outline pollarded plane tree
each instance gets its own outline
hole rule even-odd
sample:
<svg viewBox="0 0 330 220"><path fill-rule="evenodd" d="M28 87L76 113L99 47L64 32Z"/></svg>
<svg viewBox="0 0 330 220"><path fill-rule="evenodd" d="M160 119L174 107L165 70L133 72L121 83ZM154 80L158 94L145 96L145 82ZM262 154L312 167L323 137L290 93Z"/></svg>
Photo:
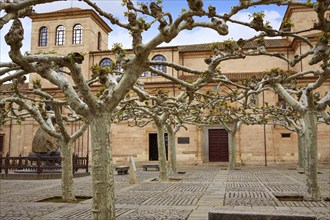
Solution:
<svg viewBox="0 0 330 220"><path fill-rule="evenodd" d="M305 166L307 190L305 197L306 200L320 200L321 198L317 176L318 171L317 170L318 159L317 152L317 134L318 114L323 116L327 114L327 108L329 108L330 100L330 91L325 92L324 96L317 98L319 95L315 95L315 91L325 82L330 79L330 65L328 64L322 70L314 70L298 73L290 76L286 76L283 74L279 74L279 72L285 72L277 69L270 71L270 76L266 76L262 82L265 86L269 86L275 90L275 92L282 96L287 103L293 110L298 112L301 118L300 124L303 126L297 127L304 136L304 148ZM315 82L310 83L295 91L290 88L290 82L301 77L308 74L313 74L316 78ZM294 124L293 121L290 123Z"/></svg>
<svg viewBox="0 0 330 220"><path fill-rule="evenodd" d="M305 167L305 155L304 157L305 149L305 129L304 122L301 117L300 114L291 107L283 103L277 103L277 105L267 106L264 107L265 114L269 115L271 121L272 119L275 126L277 124L284 127L288 130L297 134L298 144L298 167L304 169Z"/></svg>
<svg viewBox="0 0 330 220"><path fill-rule="evenodd" d="M176 148L176 144L175 140L176 134L180 129L180 128L185 127L183 128L187 129L183 124L181 120L179 120L172 116L173 117L170 116L168 120L165 121L165 127L168 134L168 143L170 151L169 162L169 172L172 173L177 173L177 165Z"/></svg>
<svg viewBox="0 0 330 220"><path fill-rule="evenodd" d="M137 126L142 127L146 125L151 122L153 122L156 128L157 132L157 136L158 156L160 171L159 172L159 181L167 181L168 179L167 160L166 156L164 124L169 116L172 109L176 107L177 104L173 100L169 101L165 101L163 97L167 95L161 91L158 91L156 95L151 95L143 92L136 88L133 90L138 91L140 98L134 99L130 99L130 101L124 102L125 108L127 112L126 115L130 115L128 119L130 125L134 121L133 125Z"/></svg>
<svg viewBox="0 0 330 220"><path fill-rule="evenodd" d="M172 173L177 173L177 166L176 147L176 140L175 142L177 131L178 133L181 128L188 130L184 123L187 122L187 118L188 116L190 121L191 120L190 115L188 115L186 110L184 114L179 114L181 115L180 117L178 113L175 117L175 115L170 115L168 119L165 122L165 128L167 132L168 136L169 154L170 152L169 161L169 172Z"/></svg>
<svg viewBox="0 0 330 220"><path fill-rule="evenodd" d="M184 105L185 97L184 99L185 93L181 93L178 97L171 97L166 91L160 90L153 92L147 92L140 86L134 86L133 90L135 91L136 95L135 97L128 97L127 100L123 100L121 105L123 106L119 112L122 111L119 115L124 115L123 118L129 121L129 125L141 127L145 126L150 123L154 123L157 131L158 158L160 167L159 180L164 181L168 180L168 173L165 143L165 131L169 131L169 138L175 138L174 133L176 128L171 128L170 120L172 123L174 118L178 118L178 115L183 112L180 110ZM176 158L171 153L175 154L175 144L173 147L173 140L169 140L170 148L170 160L175 160L173 163L176 164Z"/></svg>
<svg viewBox="0 0 330 220"><path fill-rule="evenodd" d="M176 154L175 135L182 127L187 129L185 124L198 124L197 120L202 114L202 105L191 100L192 91L190 91L190 95L183 91L177 97L173 97L166 91L158 90L155 92L147 92L140 86L134 86L133 90L135 91L138 97L127 97L127 99L123 100L121 105L123 106L117 113L121 116L121 120L129 120L129 125L134 126L143 127L150 123L154 123L157 127L158 149L160 168L160 180L167 180L168 172L176 173ZM166 168L166 151L164 139L164 132L167 132L168 136L168 142L170 155L169 158L168 171Z"/></svg>
<svg viewBox="0 0 330 220"><path fill-rule="evenodd" d="M322 94L317 93L321 86L329 80L330 74L330 66L329 62L330 56L330 49L328 44L330 24L325 17L325 12L329 9L330 1L317 1L314 5L314 9L319 17L315 22L314 27L306 27L307 29L296 33L292 32L288 33L283 31L275 34L275 36L288 36L296 38L308 45L309 49L300 55L297 55L291 60L280 54L275 54L267 52L263 46L259 51L250 53L249 55L256 55L260 54L274 56L287 62L289 66L294 67L300 62L304 60L308 60L308 64L312 67L311 70L303 71L295 73L291 73L285 70L274 68L265 72L264 77L258 84L265 88L271 88L284 99L286 103L301 115L304 124L305 144L305 155L306 159L305 163L307 192L304 198L307 200L320 200L321 198L319 186L317 178L317 165L318 161L317 154L317 118L320 113L324 118L324 120L328 120L328 112L330 101L330 91L326 91ZM314 45L309 38L301 36L298 34L309 30L320 30L319 38L318 42ZM302 79L306 76L314 76L313 82L307 84L296 90L292 90L292 84L296 84L299 79ZM263 35L267 35L267 27L263 27Z"/></svg>
<svg viewBox="0 0 330 220"><path fill-rule="evenodd" d="M320 200L321 198L319 186L317 178L317 113L320 113L327 121L329 116L328 111L330 100L330 91L327 91L316 99L314 93L327 81L329 81L330 71L330 66L329 62L330 56L330 51L328 43L330 28L330 21L326 19L326 13L329 9L330 2L319 0L314 3L310 2L302 3L301 4L308 7L313 7L317 15L317 19L312 27L308 27L304 30L293 32L286 30L275 30L263 21L263 16L259 13L254 14L254 19L250 22L241 22L233 21L230 17L242 8L247 8L256 4L259 1L241 1L241 5L234 8L226 20L249 27L261 32L258 36L252 38L247 40L242 39L237 42L238 48L236 51L240 51L241 46L250 41L257 40L259 45L256 51L250 50L246 52L242 58L246 56L259 56L261 55L275 57L288 63L288 66L293 67L304 60L309 60L308 63L312 70L303 71L287 75L281 73L285 72L275 68L269 71L262 80L258 83L261 87L273 89L278 94L295 110L299 112L303 120L305 127L305 140L306 172L306 181L307 191L304 198L307 200ZM280 36L285 37L291 37L306 44L310 48L305 52L296 56L291 60L283 54L279 53L268 52L265 47L262 38L267 36L272 37ZM290 84L289 83L309 75L314 76L314 81L292 93ZM300 35L306 33L312 30L319 30L319 39L317 43L313 44L310 38ZM299 99L295 99L297 94L299 94Z"/></svg>
<svg viewBox="0 0 330 220"><path fill-rule="evenodd" d="M276 68L272 69L266 73L264 79L261 80L260 85L271 88L285 100L287 104L300 114L304 125L305 143L305 160L306 182L307 190L304 199L317 201L321 199L320 191L317 176L317 166L318 162L317 151L317 120L318 114L321 114L325 121L327 121L330 101L330 90L321 94L317 91L323 84L329 81L330 73L330 66L329 62L330 56L330 49L328 44L330 23L325 17L325 12L329 9L330 1L317 1L314 5L314 9L318 15L318 19L311 28L304 31L315 30L320 30L319 39L314 46L308 38L299 36L299 33L291 33L288 35L281 33L282 36L290 36L295 37L308 45L310 49L300 55L296 55L291 61L283 56L276 56L287 62L289 66L293 67L303 60L307 60L312 70L303 71L292 74L287 74L286 71ZM292 90L292 85L306 76L314 76L314 81L305 85L297 90ZM260 52L264 54L270 54L264 50Z"/></svg>
<svg viewBox="0 0 330 220"><path fill-rule="evenodd" d="M172 174L177 172L177 168L176 145L176 135L182 128L188 130L187 124L199 126L206 125L202 121L201 115L202 117L204 111L202 103L196 102L196 100L189 101L189 98L187 97L188 100L184 103L181 102L176 111L174 115L173 113L169 117L165 122L165 129L168 134L168 143L170 151L169 162L169 170Z"/></svg>
<svg viewBox="0 0 330 220"><path fill-rule="evenodd" d="M294 109L290 106L282 105L284 103L279 103L275 106L268 106L264 108L265 114L269 115L270 118L273 118L274 124L278 124L284 127L288 130L297 134L298 152L298 164L299 168L304 169L306 168L305 163L306 161L305 138L306 140L305 133L306 130L304 121L299 112ZM329 124L328 117L327 119L328 112L326 108L325 110L317 113L317 125L322 123ZM291 86L290 90L292 95L296 94L299 95L299 89L295 88L297 90L294 91ZM314 95L314 99L318 101L320 95L317 91ZM298 99L297 95L295 98Z"/></svg>
<svg viewBox="0 0 330 220"><path fill-rule="evenodd" d="M21 122L28 118L33 118L40 126L42 130L55 139L60 149L61 155L61 166L62 170L61 175L62 199L64 201L75 201L76 199L74 194L73 181L73 160L72 162L73 145L78 138L82 136L85 131L89 126L87 121L75 114L69 106L67 106L67 102L55 98L49 94L41 90L40 84L38 78L34 82L34 89L30 90L20 90L20 82L24 82L24 80L13 79L12 90L1 90L0 93L2 98L0 98L1 111L1 123L5 123L7 117ZM68 132L66 124L75 122L77 121L83 121L84 123L80 128L73 133ZM70 114L66 115L62 114L62 108L68 108Z"/></svg>
<svg viewBox="0 0 330 220"><path fill-rule="evenodd" d="M23 34L24 30L18 18L28 15L22 11L28 9L32 6L56 1L54 0L24 0L26 1L0 2L0 9L5 11L5 15L1 17L1 21L6 23L13 19L12 27L5 37L6 42L10 47L9 56L13 62L0 65L6 69L1 71L1 77L10 69L16 68L16 73L0 79L1 84L5 81L27 74L36 73L60 89L68 104L75 112L88 120L91 127L93 162L92 172L93 178L93 198L92 219L115 219L114 196L114 189L110 132L112 114L120 102L134 85L141 74L149 69L152 64L149 59L152 50L161 44L175 39L182 30L190 30L198 27L214 29L220 36L228 34L227 21L235 22L231 17L242 10L255 5L274 4L280 5L295 4L306 5L306 3L298 3L294 1L263 0L255 1L241 1L240 5L232 9L228 14L222 15L218 14L215 7L211 6L204 10L203 0L187 0L187 9L177 17L173 18L170 13L164 12L159 2L152 2L148 5L144 4L135 4L128 0L122 1L127 8L128 23L121 22L110 13L100 8L90 0L83 0L101 15L110 21L112 25L128 30L133 37L132 45L133 54L127 58L122 52L114 51L117 55L117 61L122 67L122 75L117 78L113 72L98 71L93 81L85 78L86 73L82 73L80 64L83 58L80 54L72 53L65 55L44 54L40 55L23 55L20 50L22 46ZM220 63L215 56L205 71L190 72L194 74L204 73L205 78L212 77L217 73L216 68ZM144 44L142 33L149 30L151 26L157 26L160 32ZM96 96L91 89L91 84L96 81L104 86L101 96ZM166 73L157 74L171 80L176 83L180 83L188 89L192 86ZM56 71L59 66L69 69L70 75L63 75ZM168 63L164 64L183 71L185 67L179 67L174 64ZM205 18L204 22L196 20L200 18ZM143 19L144 15L148 20Z"/></svg>

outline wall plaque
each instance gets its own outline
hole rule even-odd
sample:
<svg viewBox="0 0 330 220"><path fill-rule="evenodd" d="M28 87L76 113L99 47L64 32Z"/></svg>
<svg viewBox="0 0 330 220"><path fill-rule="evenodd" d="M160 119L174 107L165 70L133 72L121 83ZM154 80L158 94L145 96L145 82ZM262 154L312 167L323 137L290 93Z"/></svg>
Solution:
<svg viewBox="0 0 330 220"><path fill-rule="evenodd" d="M190 141L189 137L178 137L178 144L189 144L190 142Z"/></svg>

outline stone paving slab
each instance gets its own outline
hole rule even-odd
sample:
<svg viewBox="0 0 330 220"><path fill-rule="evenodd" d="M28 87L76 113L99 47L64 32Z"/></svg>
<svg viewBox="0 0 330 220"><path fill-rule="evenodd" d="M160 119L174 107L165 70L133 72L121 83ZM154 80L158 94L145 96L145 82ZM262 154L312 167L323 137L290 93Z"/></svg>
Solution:
<svg viewBox="0 0 330 220"><path fill-rule="evenodd" d="M284 167L242 167L238 170L228 171L224 167L203 165L192 167L180 167L181 174L171 175L172 181L166 182L155 181L159 173L155 171L144 171L137 169L137 184L133 185L128 184L129 175L115 175L115 189L116 219L179 219L200 220L207 219L209 210L218 209L224 209L237 211L250 210L260 212L280 212L315 214L319 220L330 220L330 201L311 202L307 201L281 201L275 196L291 195L302 196L306 190L304 183L304 175L293 169L288 169ZM92 199L76 204L36 202L44 198L61 195L61 185L60 180L0 180L0 219L11 220L32 219L36 220L83 219L90 219L91 215ZM74 189L76 196L92 196L92 187L91 176L74 178L75 185ZM319 176L321 192L324 197L330 197L330 169L326 167L321 167Z"/></svg>

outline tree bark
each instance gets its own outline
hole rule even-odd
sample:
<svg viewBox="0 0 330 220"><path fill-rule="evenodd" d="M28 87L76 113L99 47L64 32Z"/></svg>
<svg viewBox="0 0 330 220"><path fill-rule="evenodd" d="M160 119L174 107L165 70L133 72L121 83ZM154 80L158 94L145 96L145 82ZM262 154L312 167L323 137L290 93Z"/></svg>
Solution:
<svg viewBox="0 0 330 220"><path fill-rule="evenodd" d="M168 131L168 142L170 150L170 164L171 172L175 173L177 172L176 167L176 151L175 138L175 134L173 133L174 132Z"/></svg>
<svg viewBox="0 0 330 220"><path fill-rule="evenodd" d="M236 143L235 136L236 132L230 131L228 131L228 138L230 150L229 153L229 170L233 170L235 169L236 161Z"/></svg>
<svg viewBox="0 0 330 220"><path fill-rule="evenodd" d="M158 151L159 167L160 165L159 179L162 181L167 181L168 179L168 173L166 163L166 152L164 134L164 129L162 125L156 125L157 129L157 137Z"/></svg>
<svg viewBox="0 0 330 220"><path fill-rule="evenodd" d="M299 168L300 168L304 169L305 167L305 135L303 131L299 131L297 132L298 140L298 162Z"/></svg>
<svg viewBox="0 0 330 220"><path fill-rule="evenodd" d="M73 183L74 183L73 178L73 166L72 155L73 143L69 142L65 142L64 140L59 140L59 144L61 151L62 163L61 161L62 173L62 180L61 184L62 190L62 200L65 201L75 201L76 199L74 194Z"/></svg>
<svg viewBox="0 0 330 220"><path fill-rule="evenodd" d="M311 110L307 110L303 115L303 119L305 124L305 155L306 159L305 163L305 167L307 191L305 195L304 199L307 200L317 201L321 199L320 191L318 183L318 177L317 179L318 172L317 163L318 165L317 142L317 113Z"/></svg>
<svg viewBox="0 0 330 220"><path fill-rule="evenodd" d="M111 220L115 219L114 190L114 185L112 163L111 134L111 124L110 113L108 112L94 116L90 119L90 123L92 142L92 153L93 151L92 160L93 164L92 168L93 190L93 198L92 219L95 220L105 220L103 219Z"/></svg>

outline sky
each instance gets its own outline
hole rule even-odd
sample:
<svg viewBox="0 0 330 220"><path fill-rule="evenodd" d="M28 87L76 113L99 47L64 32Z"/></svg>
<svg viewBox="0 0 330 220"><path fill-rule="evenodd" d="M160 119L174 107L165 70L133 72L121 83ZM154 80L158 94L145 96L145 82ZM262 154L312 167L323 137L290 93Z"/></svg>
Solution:
<svg viewBox="0 0 330 220"><path fill-rule="evenodd" d="M216 31L198 28L191 31L184 31L177 36L174 40L167 44L162 44L162 46L184 45L188 44L209 43L217 42L229 39L249 38L257 34L255 31L239 26L235 24L227 23L229 27L229 34L225 36L219 36ZM286 9L285 6L265 6L261 7L254 7L240 12L232 18L243 21L249 21L251 13L263 11L265 14L265 20L270 22L273 28L279 28L281 22ZM86 8L90 8L86 3L76 0L68 0L66 1L59 1L35 6L34 10L38 13L50 12L72 7ZM127 9L121 5L121 0L93 0L97 5L107 12L111 13L121 21L127 23L126 19L123 15ZM105 19L103 18L113 30L109 35L109 40L108 44L110 49L113 43L121 43L126 48L131 48L131 43L132 39L127 31L112 25ZM187 8L187 0L163 0L163 11L170 12L174 19L180 14L183 8ZM210 5L215 6L218 14L228 13L231 7L237 5L239 1L233 0L204 0L204 10ZM6 44L4 38L10 27L11 23L4 26L0 31L0 62L9 62L10 60L8 54L9 48ZM24 30L24 38L22 52L30 51L31 39L31 19L27 18L22 19ZM143 35L144 43L150 40L158 31L157 26L151 28L148 32ZM1 11L1 18L4 14L4 11ZM151 2L147 0L142 1L145 3Z"/></svg>

